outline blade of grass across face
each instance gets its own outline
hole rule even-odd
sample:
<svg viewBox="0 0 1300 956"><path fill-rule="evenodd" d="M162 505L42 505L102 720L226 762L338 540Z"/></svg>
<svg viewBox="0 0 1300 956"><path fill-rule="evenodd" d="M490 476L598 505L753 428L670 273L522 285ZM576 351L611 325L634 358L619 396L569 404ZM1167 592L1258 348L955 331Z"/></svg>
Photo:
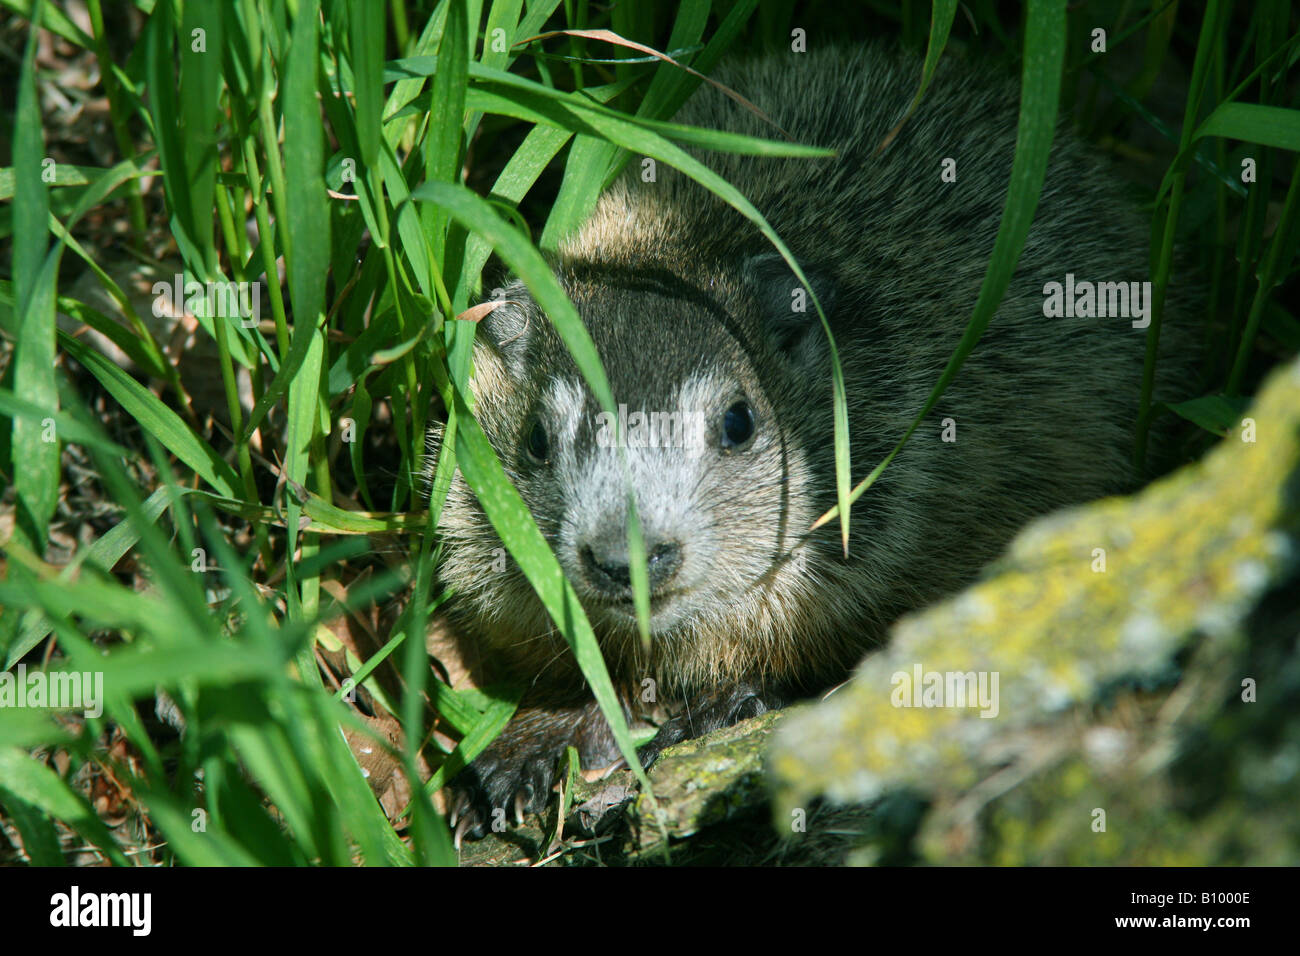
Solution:
<svg viewBox="0 0 1300 956"><path fill-rule="evenodd" d="M841 517L842 548L847 555L848 548L850 491L848 418L843 373L837 346L823 309L799 263L758 210L734 187L673 143L643 126L597 106L572 99L561 102L532 88L537 85L512 79L501 84L515 88L501 95L499 109L511 115L583 131L673 166L721 198L752 222L777 250L808 293L827 337L832 363L836 485L838 505L836 511ZM592 139L575 140L574 148Z"/></svg>
<svg viewBox="0 0 1300 956"><path fill-rule="evenodd" d="M455 190L442 183L423 185L412 194L414 200L436 202L445 207L451 216L487 238L530 287L548 314L603 408L613 414L615 403L602 367L590 337L569 300L555 280L545 262L521 236L498 218L483 200L467 190ZM646 593L637 602L644 612L643 639L648 642L648 595L644 552L635 500L629 487L629 541L634 591L640 578L640 589Z"/></svg>
<svg viewBox="0 0 1300 956"><path fill-rule="evenodd" d="M525 575L572 650L577 663L610 726L619 751L647 793L651 786L638 760L631 735L594 634L576 594L520 496L509 481L490 443L458 392L454 396L458 419L456 457L462 473L476 494L496 532Z"/></svg>
<svg viewBox="0 0 1300 956"><path fill-rule="evenodd" d="M1009 283L1029 231L1045 175L1056 120L1065 42L1065 4L1057 0L1028 5L1017 142L1007 197L993 252L971 319L960 342L915 420L889 454L852 492L849 500L854 501L873 483L931 411L972 350L992 318ZM840 509L834 508L816 521L815 528L834 518Z"/></svg>
<svg viewBox="0 0 1300 956"><path fill-rule="evenodd" d="M539 85L512 78L502 83L516 89L501 92L492 102L495 111L533 121L591 133L629 149L668 163L709 189L748 218L773 242L801 281L806 279L801 268L765 220L745 197L705 166L663 137L620 115L577 99L556 97ZM806 155L826 155L826 151L799 147L790 148ZM434 198L421 187L412 198L427 200ZM487 83L479 92L490 95L496 91Z"/></svg>
<svg viewBox="0 0 1300 956"><path fill-rule="evenodd" d="M608 722L622 754L648 791L650 785L636 759L632 739L595 638L576 595L521 498L510 483L482 429L471 416L462 394L444 395L457 420L455 456L462 472L475 492L504 545L514 557L566 639ZM435 202L466 228L486 236L504 260L528 286L553 323L602 407L611 413L616 406L593 343L570 301L537 250L496 215L488 203L467 189L444 183L426 183L412 193L413 200Z"/></svg>
<svg viewBox="0 0 1300 956"><path fill-rule="evenodd" d="M466 188L446 183L426 183L412 192L411 200L437 204L465 226L486 238L533 292L539 304L547 313L603 409L613 412L616 404L592 342L576 311L539 253L516 231L499 218L487 202Z"/></svg>

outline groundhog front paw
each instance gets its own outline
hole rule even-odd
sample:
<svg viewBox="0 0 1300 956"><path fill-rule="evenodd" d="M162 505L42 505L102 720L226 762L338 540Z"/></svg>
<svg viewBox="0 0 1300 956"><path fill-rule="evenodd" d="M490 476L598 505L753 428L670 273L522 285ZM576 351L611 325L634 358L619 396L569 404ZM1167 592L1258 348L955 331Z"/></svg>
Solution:
<svg viewBox="0 0 1300 956"><path fill-rule="evenodd" d="M642 766L648 769L656 762L663 750L682 741L695 738L784 706L788 702L782 694L750 684L740 684L708 695L688 703L678 714L661 724L655 737L637 751Z"/></svg>
<svg viewBox="0 0 1300 956"><path fill-rule="evenodd" d="M549 802L558 767L569 745L576 747L583 766L605 766L618 756L607 724L594 700L576 706L521 708L496 740L452 780L448 788L450 816L458 849L463 838L480 839L490 830L501 833L512 823L521 823L527 814L543 811Z"/></svg>
<svg viewBox="0 0 1300 956"><path fill-rule="evenodd" d="M490 747L455 777L448 787L450 798L450 822L453 828L455 844L458 850L463 839L480 840L490 831L502 832L512 823L521 824L526 814L543 811L549 799L560 753L554 749L539 750L521 755L517 749L510 747Z"/></svg>

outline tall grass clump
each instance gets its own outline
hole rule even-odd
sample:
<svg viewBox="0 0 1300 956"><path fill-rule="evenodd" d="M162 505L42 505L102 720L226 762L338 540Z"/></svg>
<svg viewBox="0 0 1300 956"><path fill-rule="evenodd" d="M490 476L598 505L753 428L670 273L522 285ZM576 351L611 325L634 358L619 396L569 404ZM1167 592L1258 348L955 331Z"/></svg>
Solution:
<svg viewBox="0 0 1300 956"><path fill-rule="evenodd" d="M425 637L445 595L437 590L438 516L457 468L568 642L630 765L648 787L592 631L573 590L474 417L470 354L485 268L514 271L545 309L602 406L618 406L591 341L546 260L633 156L672 164L747 215L799 271L759 211L700 159L700 150L754 151L798 161L824 152L773 135L763 141L672 124L673 114L725 54L788 45L796 27L818 42L891 32L918 52L918 101L940 59L979 47L1011 64L1023 91L1011 191L966 334L911 428L923 420L997 311L1033 219L1052 139L1063 117L1100 147L1133 160L1150 208L1155 302L1133 454L1141 462L1152 420L1177 413L1213 434L1230 427L1265 368L1300 345L1300 325L1285 298L1296 274L1299 35L1288 3L1228 4L1030 2L1014 21L987 4L841 3L710 0L599 5L580 0L451 0L384 3L335 0L146 0L120 6L0 0L23 47L12 88L12 134L0 180L0 231L11 249L0 265L0 474L3 478L0 663L8 673L100 675L101 713L0 705L0 808L31 864L64 863L75 831L92 858L119 864L449 864L457 859L434 794L510 720L521 688L454 689L431 665ZM1207 332L1201 398L1166 409L1150 399L1164 293L1193 273L1206 285ZM40 38L95 67L115 160L98 166L57 160L64 143L41 94L61 80L38 56ZM206 355L215 400L198 395L172 339L104 254L111 247L177 290ZM839 506L831 513L847 546L852 504L887 465L850 475L845 388L836 362L833 391ZM394 801L377 799L357 757L362 747L385 751L405 781ZM106 823L86 780L110 778L131 826ZM341 651L337 631L365 626L374 652ZM446 430L436 462L424 462L426 435L435 421ZM633 550L639 605L647 616L644 553ZM401 731L380 732L379 714Z"/></svg>

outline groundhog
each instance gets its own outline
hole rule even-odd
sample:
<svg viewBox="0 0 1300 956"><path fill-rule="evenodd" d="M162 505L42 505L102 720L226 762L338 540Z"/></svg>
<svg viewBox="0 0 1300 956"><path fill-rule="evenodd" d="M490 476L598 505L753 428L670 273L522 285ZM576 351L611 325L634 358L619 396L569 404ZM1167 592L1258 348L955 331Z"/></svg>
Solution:
<svg viewBox="0 0 1300 956"><path fill-rule="evenodd" d="M835 504L831 360L822 322L789 267L749 220L683 174L662 166L648 183L638 162L604 194L589 221L561 247L553 268L589 330L629 427L625 452L648 557L652 640L647 651L637 635L629 569L625 472L602 411L545 315L518 280L490 293L504 303L481 321L474 350L476 415L582 602L630 719L658 721L658 734L639 754L650 765L664 747L774 708L842 680L899 615L967 584L1032 515L1130 488L1143 361L1149 234L1145 219L1109 170L1061 126L1035 217L1011 285L980 343L927 421L852 510L849 554L843 556L837 520L810 533L813 522ZM874 46L736 63L716 74L798 142L833 148L835 159L805 160L695 152L754 203L792 250L825 310L843 363L855 482L883 460L923 406L970 319L1002 216L1016 140L1018 85L986 68L945 61L917 111L883 151L877 151L916 93L921 61L886 47ZM509 819L544 808L565 746L575 745L585 768L610 765L619 753L564 641L519 569L493 570L501 544L471 491L457 475L441 517L442 582L455 592L448 611L466 659L481 680L515 679L529 687L518 712L499 738L450 784L456 839L480 837L499 807ZM774 138L770 122L706 85L688 101L677 122ZM1156 397L1181 394L1194 349L1179 288L1167 303ZM1126 315L1089 315L1082 284L1105 282L1133 291ZM655 422L686 423L678 441L655 441ZM641 700L646 685L656 689L654 713ZM649 420L651 441L631 440Z"/></svg>

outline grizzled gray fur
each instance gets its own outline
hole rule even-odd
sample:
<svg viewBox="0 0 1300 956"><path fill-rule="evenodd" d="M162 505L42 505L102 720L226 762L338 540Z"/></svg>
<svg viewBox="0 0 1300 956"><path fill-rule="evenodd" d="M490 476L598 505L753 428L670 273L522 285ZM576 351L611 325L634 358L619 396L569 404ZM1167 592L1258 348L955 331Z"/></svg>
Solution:
<svg viewBox="0 0 1300 956"><path fill-rule="evenodd" d="M582 599L631 718L657 718L661 732L643 753L651 761L663 747L840 681L897 616L967 583L1032 515L1132 487L1130 466L1146 335L1126 318L1044 317L1044 286L1071 273L1081 281L1147 280L1148 233L1144 218L1102 164L1060 130L1037 213L1009 291L978 347L920 431L852 510L850 554L842 557L836 521L810 535L812 522L834 504L830 351L814 307L792 309L797 281L755 226L682 173L660 166L656 182L641 182L639 162L602 198L590 221L562 247L554 269L591 333L617 400L633 411L683 414L704 425L696 447L629 447L626 453L650 560L653 641L647 654L636 635L628 572L624 475L618 453L600 443L599 407L545 316L518 281L492 293L509 302L483 320L475 350L477 412L506 469ZM945 62L920 107L883 154L875 152L916 91L921 62L875 45L861 50L779 56L732 66L716 77L754 102L798 141L837 149L833 161L696 153L755 203L800 261L828 313L845 372L855 481L880 462L922 406L970 318L1000 222L1015 145L1018 88L987 69ZM519 714L497 742L454 782L458 835L480 836L495 807L514 817L546 805L557 758L574 743L588 766L608 764L618 755L565 644L519 570L492 571L501 543L459 476L444 508L442 581L456 591L451 613L466 658L482 679L514 678L530 686ZM704 86L677 118L679 122L773 138L773 128L717 91ZM1158 399L1184 380L1193 349L1184 296L1175 288L1166 309ZM655 680L658 707L648 713L639 697L646 677ZM941 180L941 162L956 160L956 182ZM944 418L954 421L956 441L941 441Z"/></svg>

